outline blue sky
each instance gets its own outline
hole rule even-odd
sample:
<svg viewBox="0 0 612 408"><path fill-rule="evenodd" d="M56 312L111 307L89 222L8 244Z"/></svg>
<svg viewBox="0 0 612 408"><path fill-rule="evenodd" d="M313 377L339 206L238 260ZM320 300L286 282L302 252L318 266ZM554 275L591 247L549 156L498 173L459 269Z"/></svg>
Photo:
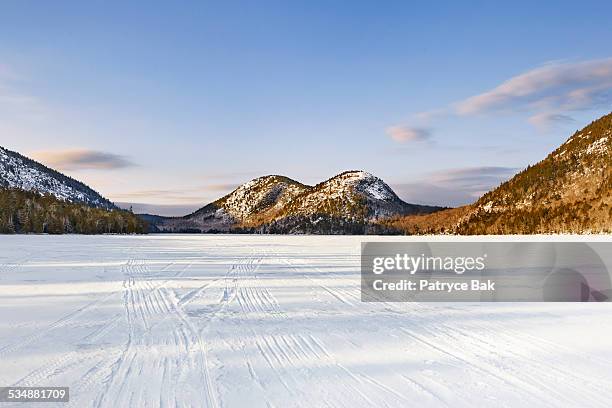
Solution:
<svg viewBox="0 0 612 408"><path fill-rule="evenodd" d="M537 162L575 131L602 114L609 112L612 100L612 25L608 24L612 9L610 2L437 2L209 2L66 2L4 1L0 7L0 145L36 158L87 183L114 201L148 204L147 211L176 215L194 209L232 190L238 184L264 174L283 174L306 183L316 183L347 169L364 169L386 180L405 201L446 205L463 204L528 164Z"/></svg>

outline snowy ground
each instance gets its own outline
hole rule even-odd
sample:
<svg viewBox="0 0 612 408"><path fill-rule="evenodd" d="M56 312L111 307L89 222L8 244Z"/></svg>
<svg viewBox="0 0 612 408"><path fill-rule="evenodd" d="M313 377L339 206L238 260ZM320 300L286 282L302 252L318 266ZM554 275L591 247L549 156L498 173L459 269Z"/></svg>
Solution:
<svg viewBox="0 0 612 408"><path fill-rule="evenodd" d="M156 235L140 237L114 236L0 236L0 385L39 386L70 386L70 406L133 407L157 406L280 407L298 406L393 407L427 406L478 407L612 406L612 304L413 304L361 303L359 289L359 237L307 237Z"/></svg>

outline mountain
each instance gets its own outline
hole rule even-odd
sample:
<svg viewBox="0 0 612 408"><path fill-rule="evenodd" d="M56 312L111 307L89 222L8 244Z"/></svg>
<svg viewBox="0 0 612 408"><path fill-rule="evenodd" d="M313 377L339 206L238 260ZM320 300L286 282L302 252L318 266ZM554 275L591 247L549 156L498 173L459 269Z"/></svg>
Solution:
<svg viewBox="0 0 612 408"><path fill-rule="evenodd" d="M83 203L92 207L108 209L118 209L114 204L86 185L45 166L16 152L0 147L0 188L10 188L37 192L41 194L50 194L61 200L76 203Z"/></svg>
<svg viewBox="0 0 612 408"><path fill-rule="evenodd" d="M229 194L184 217L155 219L148 215L147 220L152 222L159 231L172 232L184 231L201 232L231 232L290 233L364 233L374 229L382 231L376 222L388 217L436 211L439 207L420 206L403 202L386 183L371 174L361 171L349 171L340 174L313 187L305 185L286 177L276 175L260 177L242 185Z"/></svg>
<svg viewBox="0 0 612 408"><path fill-rule="evenodd" d="M149 219L157 226L160 231L193 231L226 232L235 227L246 225L257 225L265 220L273 218L285 205L302 192L306 191L309 187L287 177L275 175L270 175L257 178L244 184L225 196L184 217L170 218L164 218L160 220Z"/></svg>
<svg viewBox="0 0 612 408"><path fill-rule="evenodd" d="M496 234L517 233L525 234L540 233L581 233L612 232L612 113L593 122L573 135L563 144L540 162L527 168L494 190L481 197L458 227L459 233L474 234L492 233Z"/></svg>
<svg viewBox="0 0 612 408"><path fill-rule="evenodd" d="M369 221L401 214L407 214L423 212L428 212L431 208L423 206L408 204L401 200L385 182L369 173L361 171L347 171L318 184L299 195L286 206L286 212L290 214L307 216L315 214L329 214L361 220L364 219Z"/></svg>
<svg viewBox="0 0 612 408"><path fill-rule="evenodd" d="M472 205L421 217L404 217L388 221L386 225L401 229L407 233L501 234L570 233L612 233L612 113L598 119L574 134L558 148L537 164L528 167L500 186L484 195Z"/></svg>
<svg viewBox="0 0 612 408"><path fill-rule="evenodd" d="M347 171L318 184L299 195L285 206L281 214L262 228L263 232L280 233L324 233L337 234L388 233L392 232L379 228L378 222L386 218L410 214L427 213L439 210L439 207L422 206L403 202L383 180L363 171Z"/></svg>
<svg viewBox="0 0 612 408"><path fill-rule="evenodd" d="M130 212L121 210L108 200L84 184L17 153L0 147L0 233L51 233L55 234L68 233L94 234L101 233L146 233L147 224Z"/></svg>

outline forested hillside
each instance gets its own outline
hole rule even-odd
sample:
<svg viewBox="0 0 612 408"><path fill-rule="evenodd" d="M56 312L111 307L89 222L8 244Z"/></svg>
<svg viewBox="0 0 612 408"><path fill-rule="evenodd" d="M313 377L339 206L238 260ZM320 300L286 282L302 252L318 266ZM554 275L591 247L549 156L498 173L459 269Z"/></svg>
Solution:
<svg viewBox="0 0 612 408"><path fill-rule="evenodd" d="M0 188L14 188L29 191L35 191L41 194L50 194L61 200L83 203L93 207L109 209L118 209L113 203L83 183L16 152L7 149L0 146Z"/></svg>
<svg viewBox="0 0 612 408"><path fill-rule="evenodd" d="M528 167L500 186L485 194L473 204L455 209L446 210L427 215L414 215L386 220L385 224L399 229L408 234L436 234L440 233L472 235L477 234L506 234L571 233L575 234L596 233L612 233L612 114L607 114L576 132L564 143L540 162Z"/></svg>
<svg viewBox="0 0 612 408"><path fill-rule="evenodd" d="M612 232L612 114L608 114L590 124L570 137L567 141L542 161L525 169L510 180L480 198L474 205L472 210L457 227L457 232L461 234L523 234L546 233L585 233Z"/></svg>
<svg viewBox="0 0 612 408"><path fill-rule="evenodd" d="M131 213L123 210L109 210L61 200L51 195L41 195L37 193L15 189L0 189L0 233L44 233L57 234L70 233L89 234L112 233L146 233L146 223Z"/></svg>

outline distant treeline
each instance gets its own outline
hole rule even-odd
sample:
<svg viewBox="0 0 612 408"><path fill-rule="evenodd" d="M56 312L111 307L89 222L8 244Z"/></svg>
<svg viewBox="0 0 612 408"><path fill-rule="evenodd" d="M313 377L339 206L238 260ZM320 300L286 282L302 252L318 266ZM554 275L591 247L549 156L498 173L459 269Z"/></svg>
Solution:
<svg viewBox="0 0 612 408"><path fill-rule="evenodd" d="M147 229L146 223L130 212L122 210L108 210L100 208L94 208L86 205L67 202L50 195L41 195L35 192L30 192L17 189L0 189L0 233L6 234L17 233L38 233L61 234L66 233L89 234L116 233L145 233Z"/></svg>

